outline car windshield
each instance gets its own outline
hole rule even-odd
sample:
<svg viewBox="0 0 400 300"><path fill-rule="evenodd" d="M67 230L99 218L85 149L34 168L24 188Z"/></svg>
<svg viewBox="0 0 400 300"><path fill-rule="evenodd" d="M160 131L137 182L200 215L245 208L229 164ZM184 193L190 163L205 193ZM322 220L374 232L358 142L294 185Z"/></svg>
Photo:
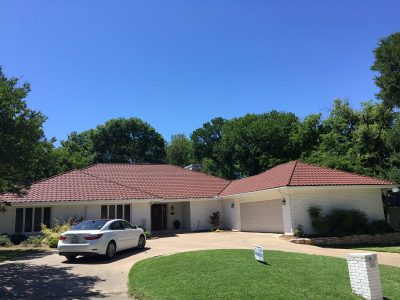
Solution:
<svg viewBox="0 0 400 300"><path fill-rule="evenodd" d="M70 229L72 230L99 230L109 221L107 220L92 220L90 221L85 221L78 224L77 224Z"/></svg>

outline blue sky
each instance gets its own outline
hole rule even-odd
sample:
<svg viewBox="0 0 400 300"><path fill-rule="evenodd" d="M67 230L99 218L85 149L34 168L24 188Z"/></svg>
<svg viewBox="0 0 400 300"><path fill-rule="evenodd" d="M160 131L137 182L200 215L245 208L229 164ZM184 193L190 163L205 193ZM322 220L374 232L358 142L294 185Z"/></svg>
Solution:
<svg viewBox="0 0 400 300"><path fill-rule="evenodd" d="M71 131L81 131L92 128L112 118L123 117L138 117L148 122L169 141L172 134L181 133L189 134L211 118L219 116L230 118L250 113L261 113L274 109L293 112L302 117L312 113L326 113L335 97L347 97L356 109L361 101L372 99L377 91L370 68L373 61L373 51L379 39L400 30L400 1L217 1L5 1L0 1L0 64L7 76L17 76L31 83L32 91L27 100L30 107L43 112L48 118L45 125L46 136L64 140Z"/></svg>

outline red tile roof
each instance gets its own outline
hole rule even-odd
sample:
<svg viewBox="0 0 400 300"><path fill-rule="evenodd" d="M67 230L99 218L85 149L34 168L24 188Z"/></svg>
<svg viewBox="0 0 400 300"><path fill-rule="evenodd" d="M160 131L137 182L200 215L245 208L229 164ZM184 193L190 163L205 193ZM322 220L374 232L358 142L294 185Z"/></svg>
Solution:
<svg viewBox="0 0 400 300"><path fill-rule="evenodd" d="M328 168L309 164L298 161L293 161L279 165L260 174L238 180L232 181L230 185L221 192L219 196L224 196L263 190L287 186L326 186L349 185L392 185L396 183L384 180L383 180Z"/></svg>
<svg viewBox="0 0 400 300"><path fill-rule="evenodd" d="M80 170L71 171L33 184L23 197L7 194L0 195L0 201L23 202L56 201L112 200L143 199L170 199L209 198L251 192L286 186L319 186L342 185L393 185L393 182L373 178L308 164L296 161L292 161L272 168L258 175L238 180L231 181L175 166L169 165L99 164Z"/></svg>
<svg viewBox="0 0 400 300"><path fill-rule="evenodd" d="M204 198L213 197L219 194L230 182L224 179L198 172L171 165L152 165L130 164L98 164L83 170L84 172L110 181L119 183L125 186L136 188L161 198L177 199L186 198Z"/></svg>
<svg viewBox="0 0 400 300"><path fill-rule="evenodd" d="M27 191L26 195L20 197L10 194L6 194L0 195L0 200L14 202L31 202L54 201L73 201L96 200L117 200L145 198L156 198L148 193L130 188L90 175L78 170L75 170L55 176L33 184Z"/></svg>

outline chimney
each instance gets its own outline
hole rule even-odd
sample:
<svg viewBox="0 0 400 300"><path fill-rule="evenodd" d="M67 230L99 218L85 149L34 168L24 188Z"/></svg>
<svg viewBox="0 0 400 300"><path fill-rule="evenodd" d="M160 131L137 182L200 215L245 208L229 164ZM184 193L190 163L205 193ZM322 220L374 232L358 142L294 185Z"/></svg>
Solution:
<svg viewBox="0 0 400 300"><path fill-rule="evenodd" d="M187 166L186 165L185 169L189 169L188 170L200 172L201 170L201 164L191 164Z"/></svg>

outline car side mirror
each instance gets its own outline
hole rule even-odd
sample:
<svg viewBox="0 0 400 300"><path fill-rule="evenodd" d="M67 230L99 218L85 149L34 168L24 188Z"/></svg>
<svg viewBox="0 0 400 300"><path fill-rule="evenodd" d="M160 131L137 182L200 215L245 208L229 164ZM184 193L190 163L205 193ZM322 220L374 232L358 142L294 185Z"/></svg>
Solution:
<svg viewBox="0 0 400 300"><path fill-rule="evenodd" d="M134 224L133 229L137 229L139 228L135 225Z"/></svg>

